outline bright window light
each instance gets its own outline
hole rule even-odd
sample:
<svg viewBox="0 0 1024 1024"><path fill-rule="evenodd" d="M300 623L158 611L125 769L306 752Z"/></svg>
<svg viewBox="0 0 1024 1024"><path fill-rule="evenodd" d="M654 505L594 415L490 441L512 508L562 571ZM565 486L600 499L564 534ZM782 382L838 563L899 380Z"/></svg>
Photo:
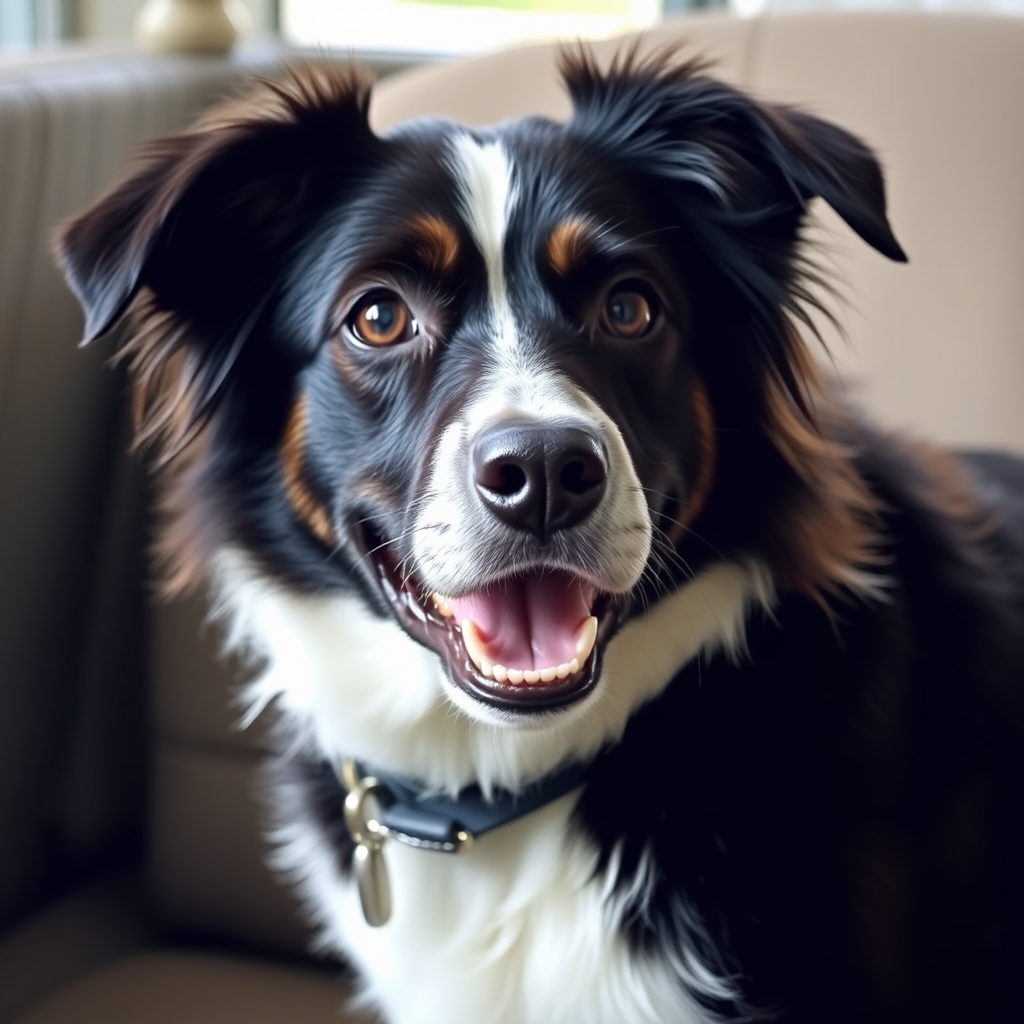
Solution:
<svg viewBox="0 0 1024 1024"><path fill-rule="evenodd" d="M417 54L464 55L482 52L513 43L534 40L598 38L649 25L660 17L662 0L424 0L281 0L281 26L286 39L298 45L364 51Z"/></svg>

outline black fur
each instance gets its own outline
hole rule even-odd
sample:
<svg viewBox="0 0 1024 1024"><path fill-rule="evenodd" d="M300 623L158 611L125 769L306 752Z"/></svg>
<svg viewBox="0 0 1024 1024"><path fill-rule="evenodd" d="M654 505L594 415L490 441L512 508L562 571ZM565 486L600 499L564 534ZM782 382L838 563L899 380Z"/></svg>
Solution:
<svg viewBox="0 0 1024 1024"><path fill-rule="evenodd" d="M1024 1013L1024 881L1019 867L1024 860L1024 707L1024 549L1019 542L1023 462L998 455L977 458L980 489L1001 494L1012 517L982 542L965 535L924 492L915 460L876 437L860 466L884 504L887 597L883 604L844 603L832 616L808 598L790 596L748 629L748 653L737 666L721 660L686 666L660 699L634 715L622 743L597 762L577 809L576 824L608 853L617 837L626 836L624 862L636 864L645 845L654 844L660 893L631 924L630 937L641 949L680 927L676 901L683 899L689 940L714 948L745 994L740 1013L798 1023L1017 1021Z"/></svg>

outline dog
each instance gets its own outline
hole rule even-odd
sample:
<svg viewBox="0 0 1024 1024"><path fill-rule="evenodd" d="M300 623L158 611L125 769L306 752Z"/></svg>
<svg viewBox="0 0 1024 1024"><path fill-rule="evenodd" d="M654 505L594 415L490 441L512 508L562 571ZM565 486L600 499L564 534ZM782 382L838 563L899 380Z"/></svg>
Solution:
<svg viewBox="0 0 1024 1024"><path fill-rule="evenodd" d="M58 259L85 311L87 344L130 318L122 349L134 379L139 444L154 444L164 473L164 550L172 590L209 579L229 643L261 664L247 695L252 716L276 706L282 749L273 761L275 865L302 889L325 946L358 968L365 1002L395 1024L483 1021L519 1024L990 1022L1024 1019L1024 466L1007 455L958 457L876 431L840 399L814 358L813 312L829 302L802 233L811 200L827 202L862 240L895 262L906 259L888 221L882 171L870 148L845 130L801 111L756 100L714 79L700 61L626 51L605 69L582 47L561 58L575 113L565 124L533 116L480 132L440 119L411 122L379 138L368 126L369 82L352 67L301 66L211 110L186 132L150 144L127 179L59 232Z"/></svg>

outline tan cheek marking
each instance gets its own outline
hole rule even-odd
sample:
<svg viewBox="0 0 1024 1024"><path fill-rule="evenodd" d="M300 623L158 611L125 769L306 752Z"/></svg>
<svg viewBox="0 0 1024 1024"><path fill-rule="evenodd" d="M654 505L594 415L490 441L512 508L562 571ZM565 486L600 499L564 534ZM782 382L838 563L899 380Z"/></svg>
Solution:
<svg viewBox="0 0 1024 1024"><path fill-rule="evenodd" d="M966 467L953 453L924 441L913 439L903 443L916 458L926 474L927 495L936 507L961 525L974 540L985 541L998 529L999 517L995 510L984 506Z"/></svg>
<svg viewBox="0 0 1024 1024"><path fill-rule="evenodd" d="M395 509L399 508L399 502L396 496L383 481L370 477L357 480L353 483L351 489L351 494L354 501L372 504L380 508Z"/></svg>
<svg viewBox="0 0 1024 1024"><path fill-rule="evenodd" d="M710 399L705 385L698 379L693 382L693 400L698 442L698 456L697 469L681 515L667 533L673 544L678 544L688 528L698 517L706 502L714 482L717 460L716 428Z"/></svg>
<svg viewBox="0 0 1024 1024"><path fill-rule="evenodd" d="M851 451L835 437L843 415L825 385L818 370L799 338L793 337L789 364L803 387L809 414L799 407L779 377L771 376L766 385L766 431L775 447L799 477L805 493L795 501L779 531L780 550L786 553L778 571L780 582L807 593L827 608L826 594L856 582L857 571L879 563L878 540L875 529L876 502L854 464Z"/></svg>
<svg viewBox="0 0 1024 1024"><path fill-rule="evenodd" d="M305 397L301 395L293 405L286 428L281 450L281 463L287 496L297 514L321 542L332 547L336 545L336 536L328 513L311 490L305 478L304 467L304 447L308 421L308 410Z"/></svg>
<svg viewBox="0 0 1024 1024"><path fill-rule="evenodd" d="M134 450L143 450L151 446L159 449L158 466L168 465L189 448L203 431L206 420L198 415L195 388L188 383L192 377L188 353L182 343L183 330L173 314L159 309L151 292L145 288L137 299L133 320L135 330L119 354L119 358L127 358L133 382Z"/></svg>
<svg viewBox="0 0 1024 1024"><path fill-rule="evenodd" d="M582 262L587 250L591 246L596 232L593 224L587 217L568 218L556 226L549 237L547 251L547 259L554 271L560 276L565 277Z"/></svg>
<svg viewBox="0 0 1024 1024"><path fill-rule="evenodd" d="M161 524L154 547L154 554L159 568L159 595L163 598L172 598L193 590L207 578L214 553L220 545L216 525L207 513L208 506L197 497L203 492L198 478L209 457L210 434L204 430L175 461L161 469L158 502Z"/></svg>
<svg viewBox="0 0 1024 1024"><path fill-rule="evenodd" d="M438 273L448 273L455 267L459 256L459 240L456 231L449 223L434 215L421 215L412 222L410 230L417 253L424 262Z"/></svg>

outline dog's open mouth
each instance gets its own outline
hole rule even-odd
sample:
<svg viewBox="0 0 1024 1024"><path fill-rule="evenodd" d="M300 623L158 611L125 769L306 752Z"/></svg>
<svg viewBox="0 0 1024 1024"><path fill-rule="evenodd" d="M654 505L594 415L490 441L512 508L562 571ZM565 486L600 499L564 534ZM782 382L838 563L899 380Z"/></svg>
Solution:
<svg viewBox="0 0 1024 1024"><path fill-rule="evenodd" d="M593 689L599 676L603 647L618 622L620 603L614 595L603 592L581 576L559 568L539 568L499 579L471 593L452 597L426 591L414 576L404 574L386 544L367 534L362 548L389 603L404 630L443 658L452 681L476 699L492 707L523 712L559 708L579 700Z"/></svg>

